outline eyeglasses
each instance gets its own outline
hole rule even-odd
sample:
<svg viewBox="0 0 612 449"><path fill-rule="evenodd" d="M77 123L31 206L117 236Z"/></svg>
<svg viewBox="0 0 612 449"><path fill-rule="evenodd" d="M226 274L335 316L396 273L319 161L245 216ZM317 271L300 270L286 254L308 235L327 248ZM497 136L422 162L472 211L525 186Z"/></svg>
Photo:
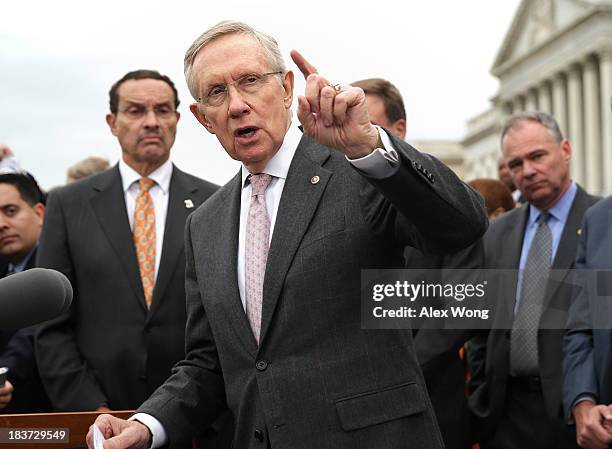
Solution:
<svg viewBox="0 0 612 449"><path fill-rule="evenodd" d="M130 105L126 109L119 111L123 114L128 118L132 120L139 120L146 116L150 110L142 105ZM177 110L170 105L162 104L153 107L153 112L155 116L159 119L164 120L173 117Z"/></svg>
<svg viewBox="0 0 612 449"><path fill-rule="evenodd" d="M248 74L241 77L232 83L224 84L219 84L212 87L206 95L197 99L198 102L206 106L217 107L223 104L228 96L229 90L229 86L234 86L238 92L242 94L251 95L257 93L265 84L269 76L282 74L282 71L276 71L259 74Z"/></svg>

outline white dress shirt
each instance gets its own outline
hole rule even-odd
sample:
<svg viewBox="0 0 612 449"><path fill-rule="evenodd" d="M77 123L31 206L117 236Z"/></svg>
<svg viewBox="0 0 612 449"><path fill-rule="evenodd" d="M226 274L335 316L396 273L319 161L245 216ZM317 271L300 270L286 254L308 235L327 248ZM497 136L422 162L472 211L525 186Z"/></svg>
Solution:
<svg viewBox="0 0 612 449"><path fill-rule="evenodd" d="M280 147L263 172L274 177L265 192L266 207L270 220L270 241L271 241L279 205L289 168L302 136L301 131L295 126L290 126ZM385 149L378 148L368 155L362 158L352 160L347 158L351 164L372 178L383 178L391 176L399 169L400 160L387 135L381 128L377 127ZM252 188L247 179L250 174L244 165L241 169L242 177L242 187L240 213L237 276L240 296L243 307L246 311L245 298L245 247L246 225ZM164 428L156 418L148 414L138 413L131 417L130 420L137 420L145 425L150 429L152 436L151 449L155 449L167 443L167 436Z"/></svg>
<svg viewBox="0 0 612 449"><path fill-rule="evenodd" d="M148 190L153 202L155 213L155 229L156 235L155 258L155 270L154 275L156 280L161 259L163 241L168 204L169 194L169 189L173 168L172 161L168 160L147 177L155 181L155 184ZM119 168L124 194L125 201L130 227L133 231L134 221L134 215L136 204L136 199L140 191L139 180L143 177L121 159L119 162Z"/></svg>

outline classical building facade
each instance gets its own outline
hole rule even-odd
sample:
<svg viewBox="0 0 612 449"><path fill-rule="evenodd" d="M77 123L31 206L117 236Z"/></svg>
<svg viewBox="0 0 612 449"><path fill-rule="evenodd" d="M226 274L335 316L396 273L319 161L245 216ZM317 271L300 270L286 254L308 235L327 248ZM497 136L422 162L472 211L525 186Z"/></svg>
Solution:
<svg viewBox="0 0 612 449"><path fill-rule="evenodd" d="M499 91L491 101L491 109L469 120L467 133L463 141L465 178L497 177L496 161L500 153L499 133L501 124L508 115L521 111L538 110L550 113L556 118L573 147L572 177L592 193L612 195L612 0L523 0L520 5L490 72L499 79Z"/></svg>

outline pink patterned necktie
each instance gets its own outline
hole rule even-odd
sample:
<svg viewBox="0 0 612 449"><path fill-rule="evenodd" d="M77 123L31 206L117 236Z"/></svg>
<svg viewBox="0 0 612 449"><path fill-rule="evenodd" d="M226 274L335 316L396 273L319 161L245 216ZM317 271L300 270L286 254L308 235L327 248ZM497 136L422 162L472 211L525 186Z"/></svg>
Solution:
<svg viewBox="0 0 612 449"><path fill-rule="evenodd" d="M261 323L263 292L263 285L269 246L270 224L265 201L265 192L273 177L267 174L256 174L249 177L252 189L251 194L251 201L248 214L246 230L245 257L246 313L257 343L259 343Z"/></svg>

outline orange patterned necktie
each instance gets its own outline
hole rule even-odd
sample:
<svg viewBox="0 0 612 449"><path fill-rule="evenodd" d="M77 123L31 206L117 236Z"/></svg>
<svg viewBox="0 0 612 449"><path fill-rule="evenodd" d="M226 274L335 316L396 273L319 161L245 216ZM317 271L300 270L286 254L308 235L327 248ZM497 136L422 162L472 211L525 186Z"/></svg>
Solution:
<svg viewBox="0 0 612 449"><path fill-rule="evenodd" d="M155 252L156 240L155 225L155 212L153 202L148 190L155 184L154 180L147 178L139 179L140 191L136 201L134 220L133 236L140 272L147 307L150 307L152 299L154 286Z"/></svg>

